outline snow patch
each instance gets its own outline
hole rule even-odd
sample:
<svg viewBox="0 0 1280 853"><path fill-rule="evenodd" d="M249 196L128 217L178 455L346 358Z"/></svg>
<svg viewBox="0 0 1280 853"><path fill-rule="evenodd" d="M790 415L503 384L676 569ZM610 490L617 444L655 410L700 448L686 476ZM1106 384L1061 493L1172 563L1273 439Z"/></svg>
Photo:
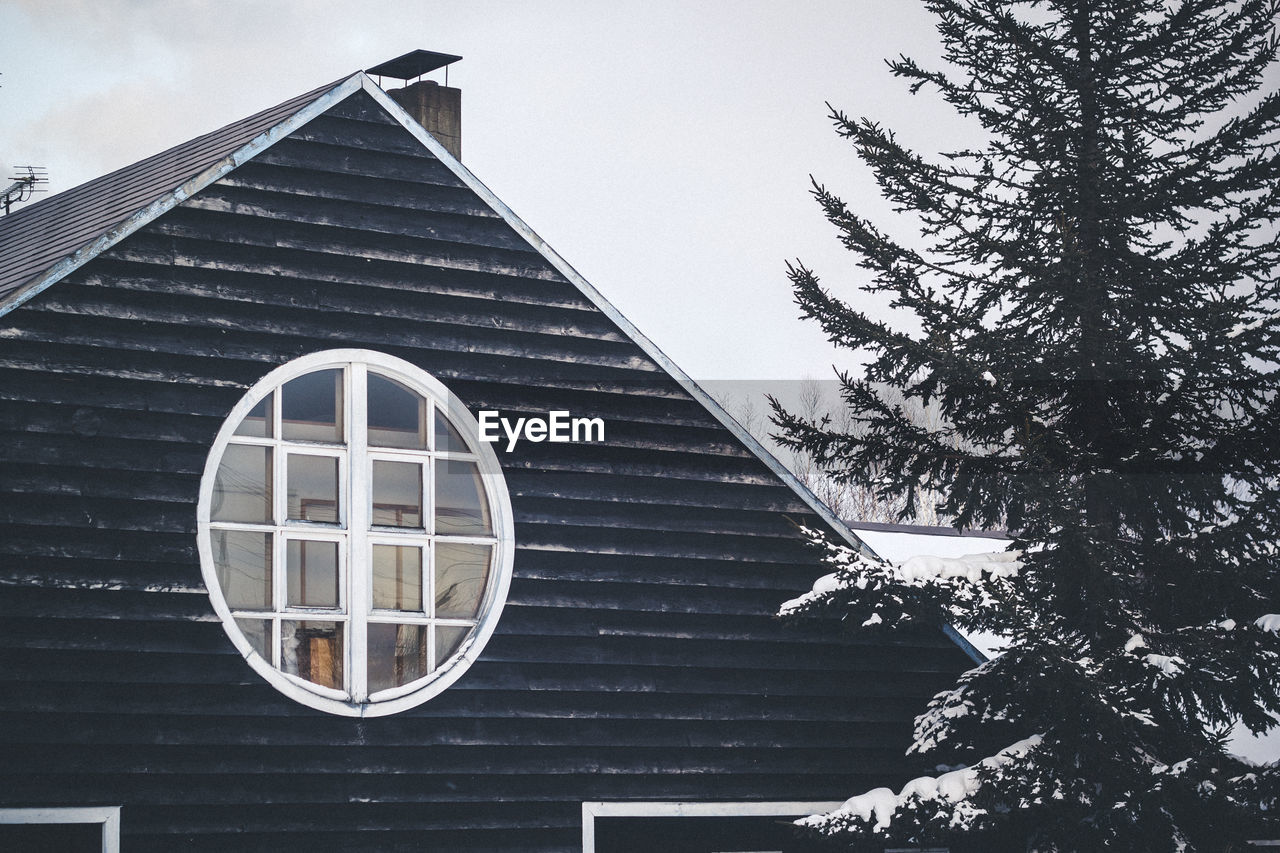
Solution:
<svg viewBox="0 0 1280 853"><path fill-rule="evenodd" d="M1245 323L1237 323L1226 335L1227 338L1235 338L1247 331L1253 330L1262 326L1266 321L1267 317L1260 317L1252 321Z"/></svg>
<svg viewBox="0 0 1280 853"><path fill-rule="evenodd" d="M1260 617L1254 621L1254 625L1262 630L1280 634L1280 614L1268 614Z"/></svg>
<svg viewBox="0 0 1280 853"><path fill-rule="evenodd" d="M812 589L813 593L825 593L834 591L842 587L836 573L831 573L818 578L814 583Z"/></svg>
<svg viewBox="0 0 1280 853"><path fill-rule="evenodd" d="M1131 653L1135 649L1140 647L1145 648L1146 646L1145 638L1140 634L1135 634L1124 644L1124 653Z"/></svg>
<svg viewBox="0 0 1280 853"><path fill-rule="evenodd" d="M898 564L885 563L867 559L861 555L852 554L847 564L852 570L824 575L815 581L811 591L782 603L778 615L787 616L821 600L823 596L836 591L850 588L865 589L868 582L867 575L858 573L859 569L871 573L889 566L904 583L919 586L929 582L961 578L974 583L981 582L985 574L995 579L1016 576L1023 566L1021 551L996 551L952 557L920 555L911 557Z"/></svg>
<svg viewBox="0 0 1280 853"><path fill-rule="evenodd" d="M838 810L858 817L869 822L874 815L876 829L883 829L889 826L894 812L899 804L899 800L891 789L881 787L847 800Z"/></svg>
<svg viewBox="0 0 1280 853"><path fill-rule="evenodd" d="M796 821L797 825L821 828L832 818L854 816L866 822L875 821L873 829L880 830L888 828L897 809L915 798L921 801L936 801L954 807L962 807L965 801L980 788L979 768L998 769L1024 756L1042 742L1042 736L1035 735L1010 745L993 756L984 759L972 767L963 767L935 777L925 776L910 780L896 796L889 788L876 788L848 799L833 813L826 815L815 815Z"/></svg>
<svg viewBox="0 0 1280 853"><path fill-rule="evenodd" d="M1009 551L970 554L959 557L915 556L904 561L897 567L899 575L906 581L919 581L941 578L962 577L974 582L981 581L984 571L994 577L1007 577L1016 575L1022 567L1021 552Z"/></svg>
<svg viewBox="0 0 1280 853"><path fill-rule="evenodd" d="M1166 675L1172 676L1181 673L1186 663L1180 657L1155 654L1148 654L1144 656L1145 662L1152 667L1158 669Z"/></svg>

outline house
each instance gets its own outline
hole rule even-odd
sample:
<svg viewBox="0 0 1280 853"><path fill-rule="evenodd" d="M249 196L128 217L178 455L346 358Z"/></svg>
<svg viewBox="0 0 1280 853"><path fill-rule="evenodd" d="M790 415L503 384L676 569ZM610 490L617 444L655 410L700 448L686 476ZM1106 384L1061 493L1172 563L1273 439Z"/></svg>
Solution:
<svg viewBox="0 0 1280 853"><path fill-rule="evenodd" d="M825 624L782 625L777 605L810 586L817 572L795 523L818 525L856 545L856 537L458 161L458 92L423 81L386 93L370 74L407 81L457 58L420 51L338 81L0 219L0 776L0 849L153 850L793 850L786 819L831 807L852 792L920 774L903 753L924 702L972 663L963 642L934 629L869 642Z"/></svg>

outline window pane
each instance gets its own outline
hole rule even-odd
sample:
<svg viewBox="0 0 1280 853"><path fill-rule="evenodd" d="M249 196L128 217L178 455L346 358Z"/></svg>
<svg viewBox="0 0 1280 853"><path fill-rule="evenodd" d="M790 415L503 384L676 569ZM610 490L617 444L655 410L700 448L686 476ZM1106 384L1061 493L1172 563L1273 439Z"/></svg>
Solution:
<svg viewBox="0 0 1280 853"><path fill-rule="evenodd" d="M263 437L271 437L272 401L274 395L268 394L264 399L254 406L241 422L235 431L236 435Z"/></svg>
<svg viewBox="0 0 1280 853"><path fill-rule="evenodd" d="M330 457L290 454L287 457L288 514L289 520L300 520L337 523L339 519L338 504L338 458Z"/></svg>
<svg viewBox="0 0 1280 853"><path fill-rule="evenodd" d="M371 693L403 685L428 675L428 626L418 625L394 625L370 623L368 627L368 689Z"/></svg>
<svg viewBox="0 0 1280 853"><path fill-rule="evenodd" d="M343 641L344 627L342 623L323 621L282 621L281 626L281 670L322 686L343 690Z"/></svg>
<svg viewBox="0 0 1280 853"><path fill-rule="evenodd" d="M287 544L287 604L291 606L312 607L338 607L338 543L300 540L289 540Z"/></svg>
<svg viewBox="0 0 1280 853"><path fill-rule="evenodd" d="M236 623L255 651L266 660L270 661L270 648L271 622L267 620L246 618L236 618Z"/></svg>
<svg viewBox="0 0 1280 853"><path fill-rule="evenodd" d="M375 525L422 528L422 511L421 464L374 460L373 465L372 500L372 523Z"/></svg>
<svg viewBox="0 0 1280 853"><path fill-rule="evenodd" d="M343 441L342 416L342 379L343 373L341 369L329 369L306 374L286 383L282 390L282 430L284 439L322 441L339 443Z"/></svg>
<svg viewBox="0 0 1280 853"><path fill-rule="evenodd" d="M440 541L435 547L436 616L442 618L456 618L473 619L478 614L488 576L491 550L489 546L446 542Z"/></svg>
<svg viewBox="0 0 1280 853"><path fill-rule="evenodd" d="M268 523L272 522L271 448L234 444L229 444L225 450L215 479L211 510L211 520L218 521Z"/></svg>
<svg viewBox="0 0 1280 853"><path fill-rule="evenodd" d="M372 603L373 608L422 612L422 576L421 547L373 545L373 580Z"/></svg>
<svg viewBox="0 0 1280 853"><path fill-rule="evenodd" d="M234 610L268 610L272 608L271 573L272 534L268 533L214 530L211 536L213 554L220 586L229 607Z"/></svg>
<svg viewBox="0 0 1280 853"><path fill-rule="evenodd" d="M439 533L469 535L489 535L492 530L478 467L474 462L439 460L436 467L435 484L435 531Z"/></svg>
<svg viewBox="0 0 1280 853"><path fill-rule="evenodd" d="M370 373L368 377L368 442L370 446L428 449L428 439L425 420L426 400L415 392L392 380Z"/></svg>
<svg viewBox="0 0 1280 853"><path fill-rule="evenodd" d="M472 629L471 627L457 627L437 626L436 631L436 639L435 668L438 668L452 656L459 648Z"/></svg>
<svg viewBox="0 0 1280 853"><path fill-rule="evenodd" d="M435 410L435 434L436 449L441 451L464 452L471 452L460 434L447 419L438 406Z"/></svg>

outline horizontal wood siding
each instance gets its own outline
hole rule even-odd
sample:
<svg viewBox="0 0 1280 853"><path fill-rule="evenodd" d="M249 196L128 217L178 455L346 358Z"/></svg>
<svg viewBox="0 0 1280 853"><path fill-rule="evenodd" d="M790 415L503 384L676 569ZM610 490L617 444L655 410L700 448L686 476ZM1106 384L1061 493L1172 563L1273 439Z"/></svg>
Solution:
<svg viewBox="0 0 1280 853"><path fill-rule="evenodd" d="M0 321L0 680L0 795L6 805L121 805L126 850L576 850L583 800L831 800L917 771L903 757L913 715L967 663L962 653L938 632L905 633L873 641L845 636L829 625L786 626L771 616L780 602L807 588L821 569L798 539L795 522L819 523L794 493L364 94L357 94ZM418 708L386 718L354 720L311 711L278 694L239 658L209 604L196 555L194 504L213 435L246 388L275 366L308 352L335 347L370 348L409 360L441 379L470 406L524 415L559 409L606 419L603 444L523 444L500 456L511 492L518 545L509 603L494 637L472 669L449 690Z"/></svg>

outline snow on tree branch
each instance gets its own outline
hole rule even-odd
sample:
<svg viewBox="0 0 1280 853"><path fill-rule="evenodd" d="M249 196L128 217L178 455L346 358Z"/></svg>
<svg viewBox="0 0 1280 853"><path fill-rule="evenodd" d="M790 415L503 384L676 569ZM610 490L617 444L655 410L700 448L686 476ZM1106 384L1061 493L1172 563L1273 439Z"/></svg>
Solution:
<svg viewBox="0 0 1280 853"><path fill-rule="evenodd" d="M784 615L827 615L846 629L883 632L930 624L999 633L1007 650L938 693L919 717L907 762L921 756L974 770L856 796L842 812L807 826L847 845L1018 849L1044 853L1224 851L1279 832L1280 764L1246 771L1226 748L1233 725L1264 733L1280 722L1280 443L1275 426L1280 404L1280 93L1266 76L1280 58L1280 0L1230 2L926 0L939 25L945 72L904 57L889 64L912 92L929 90L989 135L971 150L927 155L869 117L830 115L912 235L873 220L815 179L813 198L855 260L859 292L824 289L818 273L798 261L788 267L796 304L836 345L857 351L860 369L838 374L851 430L774 410L782 442L910 509L924 487L956 526L1016 529L1019 555L890 563L827 545L820 583L782 608ZM897 398L935 405L941 430L925 429L905 416ZM910 317L910 325L868 313L864 293L886 296ZM1035 732L1042 740L1017 758L991 763L992 749Z"/></svg>
<svg viewBox="0 0 1280 853"><path fill-rule="evenodd" d="M821 532L811 528L801 528L810 543L824 550L823 562L836 570L817 579L810 591L783 603L778 612L782 617L821 613L837 607L857 609L861 616L859 623L867 627L876 625L893 626L913 617L927 619L970 618L975 607L994 606L1009 594L999 586L1016 578L1023 566L1021 551L981 553L957 557L918 555L896 564L860 553L847 546L833 544Z"/></svg>
<svg viewBox="0 0 1280 853"><path fill-rule="evenodd" d="M1280 614L1266 614L1255 620L1254 624L1262 630L1273 633L1280 634Z"/></svg>
<svg viewBox="0 0 1280 853"><path fill-rule="evenodd" d="M984 778L991 778L1013 771L1012 763L1029 760L1029 756L1042 742L1042 735L1035 735L1014 743L972 766L959 768L936 776L924 776L911 780L896 795L891 789L880 787L850 798L832 813L807 817L796 821L796 825L823 834L834 834L859 830L886 835L896 817L909 816L912 824L941 823L952 829L965 829L987 811L969 802L982 786Z"/></svg>

